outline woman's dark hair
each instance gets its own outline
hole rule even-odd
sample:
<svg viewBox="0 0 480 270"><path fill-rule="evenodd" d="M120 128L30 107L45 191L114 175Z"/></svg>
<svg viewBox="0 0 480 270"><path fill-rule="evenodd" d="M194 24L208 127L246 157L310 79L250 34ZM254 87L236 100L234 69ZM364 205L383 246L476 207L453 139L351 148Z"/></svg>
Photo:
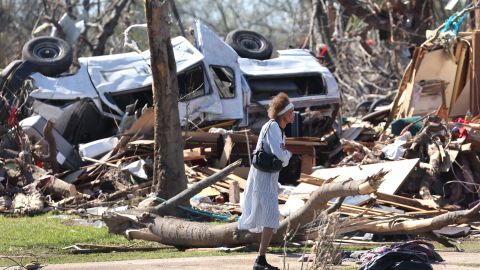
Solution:
<svg viewBox="0 0 480 270"><path fill-rule="evenodd" d="M279 112L283 110L290 102L288 95L282 92L281 92L275 96L272 100L270 105L268 109L268 114L269 118L273 119L277 119L279 116Z"/></svg>

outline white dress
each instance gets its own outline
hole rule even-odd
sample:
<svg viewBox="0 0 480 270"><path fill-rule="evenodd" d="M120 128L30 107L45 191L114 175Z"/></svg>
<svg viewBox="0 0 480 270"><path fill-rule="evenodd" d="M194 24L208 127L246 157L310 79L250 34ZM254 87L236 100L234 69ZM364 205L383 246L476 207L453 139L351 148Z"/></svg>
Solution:
<svg viewBox="0 0 480 270"><path fill-rule="evenodd" d="M238 229L243 230L248 230L254 233L258 233L262 232L264 227L273 228L275 233L278 228L280 215L278 207L278 180L279 172L271 173L261 171L251 166L247 181L247 185L244 191L244 198L241 205L242 209L242 214L239 219L238 224ZM284 167L288 165L289 160L291 156L290 152L284 148L284 137L280 128L277 122L270 120L262 127L257 144L256 149L259 149L263 138L263 147L265 152L273 154L282 161ZM268 132L264 138L264 135L269 124Z"/></svg>

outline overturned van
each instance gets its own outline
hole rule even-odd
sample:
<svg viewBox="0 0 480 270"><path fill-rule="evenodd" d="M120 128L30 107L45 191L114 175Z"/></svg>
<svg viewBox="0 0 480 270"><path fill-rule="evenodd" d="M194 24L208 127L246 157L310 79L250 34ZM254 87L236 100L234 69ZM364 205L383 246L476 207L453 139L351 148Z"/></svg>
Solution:
<svg viewBox="0 0 480 270"><path fill-rule="evenodd" d="M328 69L320 64L315 57L305 50L295 49L278 51L278 56L271 59L261 60L240 57L236 51L200 22L195 22L195 45L183 37L174 37L172 41L176 63L180 98L179 103L180 122L183 127L193 126L198 127L207 126L223 121L230 121L232 127L249 127L254 130L260 127L266 117L266 109L272 96L282 91L288 93L299 114L299 123L304 123L294 135L318 136L331 131L335 121L339 116L340 94L336 81ZM8 80L31 78L33 89L29 94L36 102L37 114L48 114L48 118L55 117L56 113L47 113L47 107L53 106L62 109L81 99L90 99L102 115L119 120L127 113L127 108L133 104L137 107L152 106L150 55L149 51L80 58L78 71L74 74L59 75L58 66L50 64L57 56L68 55L67 48L50 43L43 44L39 38L31 49L30 54L37 58L44 58L37 62L27 59L4 71L1 79L2 93L16 84ZM58 70L52 70L41 63L45 58L48 65Z"/></svg>

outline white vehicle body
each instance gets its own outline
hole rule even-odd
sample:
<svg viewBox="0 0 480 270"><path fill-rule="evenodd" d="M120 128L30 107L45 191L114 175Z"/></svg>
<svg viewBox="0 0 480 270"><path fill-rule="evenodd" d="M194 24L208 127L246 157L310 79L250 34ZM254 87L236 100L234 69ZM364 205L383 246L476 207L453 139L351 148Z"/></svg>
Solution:
<svg viewBox="0 0 480 270"><path fill-rule="evenodd" d="M242 126L248 125L248 115L263 110L260 105L267 105L271 97L279 91L286 91L297 108L303 108L315 106L337 106L337 111L340 104L340 94L337 83L328 69L322 65L307 51L298 49L278 51L278 57L266 60L240 58L236 52L207 27L197 21L195 35L195 46L183 37L172 38L172 42L177 68L180 95L179 106L179 115L182 126L191 120L214 121L232 119L240 120ZM35 87L30 96L41 101L53 100L66 102L80 98L92 98L101 111L119 116L124 114L125 106L117 99L139 92L147 92L151 95L152 76L150 66L150 51L139 53L134 52L121 54L79 58L80 69L74 74L57 77L48 77L36 72L30 76ZM312 80L316 83L310 84L307 80ZM300 89L297 84L301 84L304 89ZM260 100L254 98L258 96Z"/></svg>

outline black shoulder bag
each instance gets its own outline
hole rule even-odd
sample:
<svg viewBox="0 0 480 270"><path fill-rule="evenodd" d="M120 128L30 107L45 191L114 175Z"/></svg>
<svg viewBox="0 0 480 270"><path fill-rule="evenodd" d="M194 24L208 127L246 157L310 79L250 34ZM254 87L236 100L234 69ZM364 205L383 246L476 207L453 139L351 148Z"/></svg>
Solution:
<svg viewBox="0 0 480 270"><path fill-rule="evenodd" d="M252 157L252 165L257 169L262 171L271 173L280 171L283 167L283 164L281 160L277 158L274 154L270 154L264 151L263 147L264 139L267 133L270 126L271 122L270 122L261 140L261 144L260 149L256 149L253 154Z"/></svg>

